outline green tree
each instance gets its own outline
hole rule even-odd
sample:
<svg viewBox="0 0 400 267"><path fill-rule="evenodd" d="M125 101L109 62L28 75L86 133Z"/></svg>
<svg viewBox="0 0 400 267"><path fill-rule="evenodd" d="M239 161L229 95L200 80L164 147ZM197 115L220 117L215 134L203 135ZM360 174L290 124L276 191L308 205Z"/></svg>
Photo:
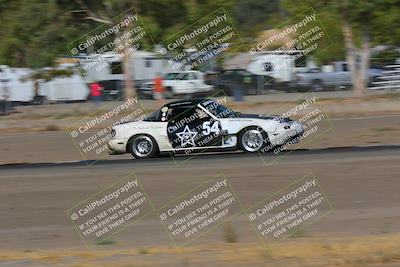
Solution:
<svg viewBox="0 0 400 267"><path fill-rule="evenodd" d="M237 0L233 8L233 15L236 21L238 26L240 26L241 33L243 36L250 37L256 36L259 32L275 26L272 19L273 17L282 15L282 11L278 0L267 1L261 0L251 0L243 1Z"/></svg>
<svg viewBox="0 0 400 267"><path fill-rule="evenodd" d="M54 58L61 54L65 54L67 50L66 43L79 34L85 27L75 22L74 14L69 12L64 6L58 4L54 1L26 0L26 1L17 0L13 1L0 1L0 34L1 38L0 47L0 64L4 64L12 66L29 67L35 68L52 65Z"/></svg>
<svg viewBox="0 0 400 267"><path fill-rule="evenodd" d="M301 2L290 0L285 0L285 6L292 12L299 12L306 7L313 6L319 16L323 20L325 14L331 14L331 17L336 17L341 29L341 36L334 36L334 41L343 40L343 45L345 52L346 59L349 65L353 86L354 96L361 96L365 94L367 88L368 78L368 71L370 63L370 48L375 45L382 44L397 44L400 37L399 25L400 17L399 9L400 1L396 0L371 0L367 1L357 0L322 0L316 1L306 0ZM331 29L335 29L334 25L328 24L328 33L331 33Z"/></svg>

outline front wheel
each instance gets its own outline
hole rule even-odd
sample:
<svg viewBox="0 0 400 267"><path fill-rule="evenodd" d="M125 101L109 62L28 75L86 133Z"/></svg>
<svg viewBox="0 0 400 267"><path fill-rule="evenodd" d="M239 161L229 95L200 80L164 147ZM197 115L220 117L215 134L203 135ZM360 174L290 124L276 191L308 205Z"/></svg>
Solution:
<svg viewBox="0 0 400 267"><path fill-rule="evenodd" d="M158 147L156 142L152 137L145 135L140 135L133 138L128 142L129 148L130 151L133 156L134 157L138 159L141 158L149 158L153 157L157 154L158 150Z"/></svg>
<svg viewBox="0 0 400 267"><path fill-rule="evenodd" d="M266 144L266 140L268 139L266 134L262 129L256 128L249 128L242 131L239 135L239 145L240 149L246 152L251 153L258 152L264 148Z"/></svg>
<svg viewBox="0 0 400 267"><path fill-rule="evenodd" d="M174 98L175 95L172 88L170 87L166 87L164 93L164 98L166 99L170 99Z"/></svg>

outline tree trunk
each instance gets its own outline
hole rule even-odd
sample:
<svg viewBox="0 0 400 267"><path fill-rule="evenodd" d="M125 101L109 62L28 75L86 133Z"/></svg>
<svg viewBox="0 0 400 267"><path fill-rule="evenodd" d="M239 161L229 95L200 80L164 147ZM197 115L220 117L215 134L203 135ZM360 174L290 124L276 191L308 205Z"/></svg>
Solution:
<svg viewBox="0 0 400 267"><path fill-rule="evenodd" d="M135 88L134 90L133 71L131 61L130 48L129 39L125 37L123 44L123 55L122 59L123 61L124 83L124 99L126 100L131 99L135 97L136 93ZM128 32L128 28L126 26L124 29L124 34Z"/></svg>
<svg viewBox="0 0 400 267"><path fill-rule="evenodd" d="M369 81L369 76L370 56L370 37L367 30L365 30L362 37L362 47L360 51L360 73L359 73L362 80L363 91L359 93L362 95L366 94Z"/></svg>
<svg viewBox="0 0 400 267"><path fill-rule="evenodd" d="M370 54L369 50L370 46L370 42L368 34L366 32L363 34L362 43L362 47L358 52L360 58L359 63L360 64L356 64L356 73L355 71L356 76L353 81L354 85L354 96L356 97L360 97L365 95L367 91L367 87L369 82L369 77L368 73L369 67L369 60Z"/></svg>
<svg viewBox="0 0 400 267"><path fill-rule="evenodd" d="M353 43L354 39L354 37L352 29L346 18L342 18L342 30L344 37L345 46L346 52L346 60L348 64L351 77L351 81L353 86L353 94L356 98L357 97L361 96L363 91L362 84L363 83L359 75L359 70L358 65L356 62L357 53L356 52L357 49L355 48Z"/></svg>
<svg viewBox="0 0 400 267"><path fill-rule="evenodd" d="M131 67L130 55L129 53L125 54L124 52L123 58L123 62L124 82L124 99L126 100L131 99L135 97L134 83L132 75L132 71L133 71Z"/></svg>
<svg viewBox="0 0 400 267"><path fill-rule="evenodd" d="M338 0L339 8L341 14L342 24L342 31L344 36L344 40L346 52L346 60L348 64L351 75L351 80L353 87L353 97L360 97L366 94L366 86L368 82L369 56L369 48L370 42L369 37L366 30L365 32L364 30L362 49L357 49L354 45L354 36L352 28L349 21L347 11L347 7L344 1ZM359 63L357 60L360 55Z"/></svg>

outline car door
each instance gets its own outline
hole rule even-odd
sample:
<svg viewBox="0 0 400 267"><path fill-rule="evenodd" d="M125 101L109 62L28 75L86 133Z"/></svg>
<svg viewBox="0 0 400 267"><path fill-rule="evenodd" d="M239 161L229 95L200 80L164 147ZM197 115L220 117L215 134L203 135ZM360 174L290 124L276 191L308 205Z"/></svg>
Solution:
<svg viewBox="0 0 400 267"><path fill-rule="evenodd" d="M188 92L186 93L195 93L199 90L198 86L199 88L198 82L194 73L190 72L191 73L188 73L186 77L187 77L187 86Z"/></svg>
<svg viewBox="0 0 400 267"><path fill-rule="evenodd" d="M193 89L195 94L196 93L201 92L203 90L201 80L198 74L196 73L190 73L192 74L191 77L192 78L191 82L193 85Z"/></svg>
<svg viewBox="0 0 400 267"><path fill-rule="evenodd" d="M190 94L194 92L194 84L193 80L192 73L182 73L177 76L176 80L175 80L171 83L174 84L174 93L179 94Z"/></svg>
<svg viewBox="0 0 400 267"><path fill-rule="evenodd" d="M213 118L197 106L193 106L189 107L173 107L168 115L167 133L170 144L174 150L180 150L207 147L217 147L222 145L222 130L220 121Z"/></svg>
<svg viewBox="0 0 400 267"><path fill-rule="evenodd" d="M205 82L204 77L201 73L197 72L195 74L194 72L195 80L195 86L196 92L205 92L209 90L211 86Z"/></svg>
<svg viewBox="0 0 400 267"><path fill-rule="evenodd" d="M350 72L348 68L348 64L346 63L341 63L341 67L340 76L336 81L336 84L334 85L350 85L351 83L351 77Z"/></svg>

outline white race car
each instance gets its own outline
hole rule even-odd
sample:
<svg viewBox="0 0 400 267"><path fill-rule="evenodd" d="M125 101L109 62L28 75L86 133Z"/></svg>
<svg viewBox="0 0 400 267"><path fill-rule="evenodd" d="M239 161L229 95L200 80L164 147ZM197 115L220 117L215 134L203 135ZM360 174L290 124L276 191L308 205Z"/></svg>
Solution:
<svg viewBox="0 0 400 267"><path fill-rule="evenodd" d="M242 150L246 152L264 152L301 138L304 131L303 125L296 121L278 116L273 116L250 114L242 114L231 110L214 100L206 99L196 99L187 101L176 101L165 105L159 110L141 121L129 122L117 125L112 128L111 135L108 146L112 154L130 153L136 158L149 158L164 152L181 153L196 152L210 150Z"/></svg>

